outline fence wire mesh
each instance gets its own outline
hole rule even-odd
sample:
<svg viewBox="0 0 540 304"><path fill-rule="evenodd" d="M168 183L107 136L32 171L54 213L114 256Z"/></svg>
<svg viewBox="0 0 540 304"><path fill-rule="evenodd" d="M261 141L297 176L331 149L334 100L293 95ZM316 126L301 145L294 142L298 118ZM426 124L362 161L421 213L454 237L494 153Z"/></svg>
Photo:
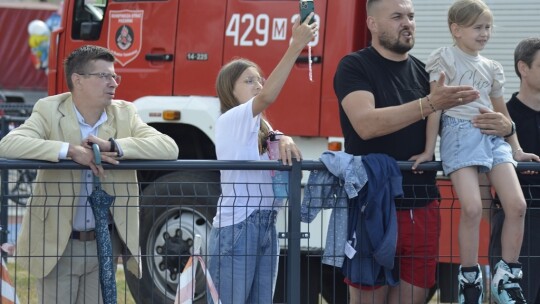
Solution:
<svg viewBox="0 0 540 304"><path fill-rule="evenodd" d="M283 168L273 162L175 161L124 161L115 170L139 170L139 183L135 185L112 179L102 181L104 189L116 199L111 211L111 222L117 223L110 232L117 239L114 243L116 255L118 303L173 303L177 292L181 274L193 253L193 244L196 234L203 238L200 254L208 266L210 234L222 186L219 182L219 170L278 170ZM61 214L68 214L72 220L75 216L74 207L87 197L79 192L86 185L63 179L37 183L34 178L42 172L62 170L62 175L80 174L81 166L68 161L53 164L44 162L0 159L0 168L2 172L0 222L2 243L17 244L18 248L27 247L41 272L46 268L47 260L83 256L89 265L96 262L97 256L63 249L78 241L86 246L96 238L91 233L79 234L71 231L71 224L61 220ZM317 161L304 161L286 169L290 176L289 198L276 220L279 247L276 284L274 296L257 302L272 303L348 303L348 291L341 268L325 264L324 248L328 246L329 231L334 230L339 223L331 220L332 214L344 206L318 210L312 222L304 223L302 219L310 209L302 209L306 177L314 170L325 170L324 165ZM457 268L459 264L459 250L457 236L460 212L460 205L448 179L439 176L437 183L440 194L437 210L441 217L437 259L437 282L426 296L426 303L457 303ZM3 255L7 260L7 269L20 303L38 303L36 288L47 286L26 268L30 255L19 254L12 256ZM479 256L485 279L489 282L489 268L488 249L490 234L490 218L501 209L491 201L492 190L485 185L484 218L481 225ZM194 289L194 303L206 303L208 295L205 276L200 266L196 271ZM48 238L37 240L32 238L20 239L19 234L25 217L37 217L43 219L40 226L34 221L26 228L40 231ZM54 290L68 303L75 302L70 292L79 282L72 282L67 285L55 285ZM534 231L538 209L536 200L530 200L527 216L532 217L526 230ZM138 233L137 250L128 254L119 244ZM138 279L136 269L128 264L130 254L141 260L142 277ZM536 263L540 257L537 253L530 251L520 257L528 265ZM537 279L525 268L523 284L532 284ZM422 170L440 170L440 163L426 163ZM251 207L259 211L260 195L253 195ZM520 164L520 170L539 170L535 164ZM536 192L538 185L524 188L525 193ZM400 162L400 169L407 170L412 163ZM135 212L140 220L132 222L129 212ZM253 184L254 190L272 185ZM523 242L534 242L533 236L527 235ZM114 177L113 167L106 165L106 169ZM57 219L45 225L46 217ZM420 237L416 242L420 246L426 242ZM242 280L234 280L232 284L243 284ZM486 302L491 298L486 290ZM44 248L58 248L51 252ZM311 197L320 200L325 197ZM409 258L403 255L398 258Z"/></svg>

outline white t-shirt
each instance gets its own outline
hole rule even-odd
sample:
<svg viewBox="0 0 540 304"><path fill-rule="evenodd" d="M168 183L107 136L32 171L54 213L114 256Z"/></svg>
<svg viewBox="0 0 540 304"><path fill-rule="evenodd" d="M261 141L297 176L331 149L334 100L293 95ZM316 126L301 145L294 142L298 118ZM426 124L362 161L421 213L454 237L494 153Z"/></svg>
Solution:
<svg viewBox="0 0 540 304"><path fill-rule="evenodd" d="M465 85L472 86L480 92L480 98L470 103L445 110L443 114L460 119L470 120L480 113L478 109L482 107L493 109L490 97L499 97L503 96L503 87L505 80L503 70L501 64L493 60L488 59L480 55L474 56L468 54L459 49L456 45L452 47L443 47L436 50L429 56L426 65L426 70L430 75L430 81L438 81L441 71L445 71L445 84L454 86Z"/></svg>
<svg viewBox="0 0 540 304"><path fill-rule="evenodd" d="M213 227L223 227L239 223L244 220L255 210L275 208L278 201L274 199L274 195L272 187L271 171L267 170L221 170L221 183L222 193L219 199L217 213L213 220ZM261 114L254 117L252 108L253 98L247 102L229 110L218 118L215 131L217 160L269 160L267 153L259 154L258 135L261 119Z"/></svg>

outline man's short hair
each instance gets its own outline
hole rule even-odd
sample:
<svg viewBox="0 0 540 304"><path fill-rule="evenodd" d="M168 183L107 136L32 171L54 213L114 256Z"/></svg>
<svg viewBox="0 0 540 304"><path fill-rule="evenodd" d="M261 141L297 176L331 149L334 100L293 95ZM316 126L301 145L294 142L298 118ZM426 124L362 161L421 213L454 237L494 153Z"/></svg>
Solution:
<svg viewBox="0 0 540 304"><path fill-rule="evenodd" d="M367 0L366 3L366 11L368 16L371 16L373 12L373 8L376 4L377 3L381 1L382 0Z"/></svg>
<svg viewBox="0 0 540 304"><path fill-rule="evenodd" d="M521 79L521 75L518 68L518 61L522 61L530 68L535 58L536 53L540 50L540 37L531 37L523 40L516 46L514 54L514 65L517 76Z"/></svg>
<svg viewBox="0 0 540 304"><path fill-rule="evenodd" d="M69 90L72 91L73 89L73 83L70 76L74 73L81 74L89 72L86 70L90 62L96 60L103 60L109 62L114 62L115 58L111 51L105 48L99 46L91 45L85 45L75 50L68 56L64 62L64 68L65 76Z"/></svg>

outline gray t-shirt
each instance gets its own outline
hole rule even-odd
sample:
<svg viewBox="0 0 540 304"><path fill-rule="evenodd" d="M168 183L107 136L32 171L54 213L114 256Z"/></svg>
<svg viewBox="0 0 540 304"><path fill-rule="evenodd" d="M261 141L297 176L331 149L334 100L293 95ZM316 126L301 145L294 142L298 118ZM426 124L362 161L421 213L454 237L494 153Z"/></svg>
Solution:
<svg viewBox="0 0 540 304"><path fill-rule="evenodd" d="M430 82L439 80L441 70L446 74L445 84L454 86L463 85L467 85L472 86L480 92L480 98L470 103L452 108L444 111L445 115L461 119L470 120L476 115L480 114L478 109L482 107L493 109L490 97L503 97L503 87L505 80L503 70L501 64L493 60L488 59L480 55L474 56L467 54L454 45L453 47L443 47L436 50L429 56L426 65L426 70L430 75Z"/></svg>

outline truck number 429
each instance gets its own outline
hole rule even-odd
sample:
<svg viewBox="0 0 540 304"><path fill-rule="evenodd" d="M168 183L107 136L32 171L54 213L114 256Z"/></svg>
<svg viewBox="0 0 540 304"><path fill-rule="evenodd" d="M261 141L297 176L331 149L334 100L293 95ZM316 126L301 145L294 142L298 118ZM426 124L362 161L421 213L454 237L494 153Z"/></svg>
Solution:
<svg viewBox="0 0 540 304"><path fill-rule="evenodd" d="M271 18L266 14L260 14L256 16L252 14L233 14L230 19L225 34L228 37L233 37L233 46L250 47L254 45L262 47L267 45L269 40L286 40L287 30L287 18ZM318 44L318 34L312 42L308 43L313 47ZM292 25L299 16L300 15L296 14L289 19ZM314 15L316 20L318 23L320 19L318 15Z"/></svg>

